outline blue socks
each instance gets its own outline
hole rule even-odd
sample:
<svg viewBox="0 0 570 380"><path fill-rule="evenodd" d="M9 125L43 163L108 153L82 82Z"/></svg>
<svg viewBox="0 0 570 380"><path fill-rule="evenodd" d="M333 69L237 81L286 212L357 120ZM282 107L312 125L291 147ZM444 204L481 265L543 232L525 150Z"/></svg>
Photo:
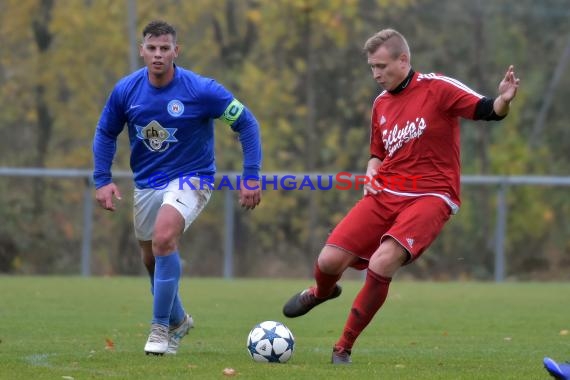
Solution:
<svg viewBox="0 0 570 380"><path fill-rule="evenodd" d="M172 325L177 325L184 317L184 310L178 295L178 286L181 273L181 265L178 252L176 251L166 256L156 256L155 260L154 281L151 281L154 296L153 301L153 323L169 326L173 321Z"/></svg>
<svg viewBox="0 0 570 380"><path fill-rule="evenodd" d="M180 325L184 319L186 315L186 313L183 307L180 299L178 295L178 286L177 289L175 297L172 308L170 313L169 324L172 327L176 327Z"/></svg>
<svg viewBox="0 0 570 380"><path fill-rule="evenodd" d="M186 313L183 307L177 291L174 299L172 309L170 313L169 323L170 327L177 327L185 319ZM150 290L152 295L154 295L154 275L150 276L151 286Z"/></svg>

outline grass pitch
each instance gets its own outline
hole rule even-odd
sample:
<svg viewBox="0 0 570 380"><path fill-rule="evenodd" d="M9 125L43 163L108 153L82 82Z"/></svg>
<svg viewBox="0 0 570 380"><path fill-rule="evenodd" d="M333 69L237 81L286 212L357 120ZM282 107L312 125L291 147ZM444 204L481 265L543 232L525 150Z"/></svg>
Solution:
<svg viewBox="0 0 570 380"><path fill-rule="evenodd" d="M195 319L196 326L183 341L177 356L153 357L143 353L151 316L151 300L147 278L0 277L0 379L226 379L222 372L227 367L235 368L235 379L499 379L549 379L542 366L543 356L550 356L558 360L570 360L570 283L461 283L393 282L389 297L384 307L361 336L353 351L353 365L340 367L329 364L331 348L340 333L353 299L361 284L357 281L344 281L342 297L322 305L303 317L291 320L281 315L282 304L295 292L311 284L309 280L258 280L182 279L181 294L186 307ZM285 323L296 337L296 348L292 358L287 364L264 364L252 362L246 351L245 343L248 332L257 322L274 319Z"/></svg>

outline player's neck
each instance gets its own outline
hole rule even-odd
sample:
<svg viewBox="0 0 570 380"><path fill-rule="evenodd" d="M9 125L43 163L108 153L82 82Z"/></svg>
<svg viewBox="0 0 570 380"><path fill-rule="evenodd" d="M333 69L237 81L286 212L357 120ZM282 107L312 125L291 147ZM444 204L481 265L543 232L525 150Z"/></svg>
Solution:
<svg viewBox="0 0 570 380"><path fill-rule="evenodd" d="M175 71L175 69L173 65L169 70L164 73L159 74L153 73L149 71L148 74L148 78L150 83L153 87L160 88L165 87L173 80Z"/></svg>
<svg viewBox="0 0 570 380"><path fill-rule="evenodd" d="M392 94L397 94L404 90L409 84L415 72L411 67L407 75L403 80L397 87L392 90L388 91Z"/></svg>

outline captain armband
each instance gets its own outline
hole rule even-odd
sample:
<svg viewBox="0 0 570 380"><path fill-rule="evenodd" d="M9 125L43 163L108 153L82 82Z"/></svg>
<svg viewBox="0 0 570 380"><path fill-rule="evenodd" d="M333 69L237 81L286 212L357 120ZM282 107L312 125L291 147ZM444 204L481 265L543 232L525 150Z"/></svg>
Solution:
<svg viewBox="0 0 570 380"><path fill-rule="evenodd" d="M220 120L221 120L225 123L230 126L237 120L242 113L244 109L244 105L236 99L235 97L225 110L223 114L220 116Z"/></svg>

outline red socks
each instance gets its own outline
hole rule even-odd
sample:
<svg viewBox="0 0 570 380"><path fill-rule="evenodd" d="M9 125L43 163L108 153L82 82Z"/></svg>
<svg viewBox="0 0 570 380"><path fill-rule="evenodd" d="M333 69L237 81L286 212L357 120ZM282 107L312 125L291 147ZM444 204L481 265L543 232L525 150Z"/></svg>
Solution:
<svg viewBox="0 0 570 380"><path fill-rule="evenodd" d="M329 296L333 293L337 281L341 278L342 274L337 274L335 275L323 273L318 266L318 264L315 264L314 275L317 285L315 292L315 296L318 298L325 298Z"/></svg>
<svg viewBox="0 0 570 380"><path fill-rule="evenodd" d="M350 352L354 343L359 335L369 323L377 312L381 307L386 299L388 292L391 278L381 276L368 269L366 279L364 284L354 301L349 315L347 320L341 337L335 346L340 347Z"/></svg>

